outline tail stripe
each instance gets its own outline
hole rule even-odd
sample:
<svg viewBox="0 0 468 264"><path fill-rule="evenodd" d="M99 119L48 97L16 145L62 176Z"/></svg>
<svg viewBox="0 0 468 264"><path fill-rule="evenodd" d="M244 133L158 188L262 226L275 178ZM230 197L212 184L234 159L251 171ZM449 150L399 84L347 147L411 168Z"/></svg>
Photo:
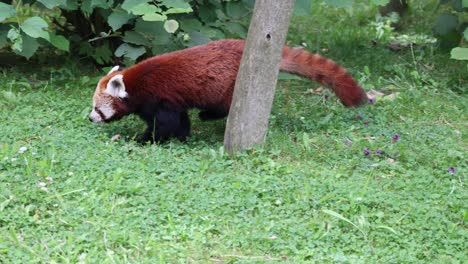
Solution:
<svg viewBox="0 0 468 264"><path fill-rule="evenodd" d="M345 106L351 107L360 105L367 102L367 96L365 92L344 68L333 61L316 54L312 54L302 49L293 49L288 47L284 47L280 70L305 77L323 84L330 87Z"/></svg>

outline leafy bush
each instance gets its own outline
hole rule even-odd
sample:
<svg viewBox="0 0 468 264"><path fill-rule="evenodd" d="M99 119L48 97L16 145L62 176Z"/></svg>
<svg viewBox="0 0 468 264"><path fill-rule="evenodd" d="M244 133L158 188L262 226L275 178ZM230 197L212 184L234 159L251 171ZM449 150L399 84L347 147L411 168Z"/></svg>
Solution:
<svg viewBox="0 0 468 264"><path fill-rule="evenodd" d="M29 58L35 54L39 47L48 48L54 52L69 52L90 58L100 65L115 63L131 63L140 58L205 43L211 40L226 38L245 38L253 6L255 0L160 0L156 1L142 0L13 0L0 3L0 49L9 47L17 54ZM467 10L468 0L441 0L441 4L453 6L451 12L440 16L434 31L441 41L442 45L456 46L461 43L463 28L466 24L461 24L456 13ZM308 16L312 3L322 2L337 7L352 9L355 0L297 0L295 14ZM468 57L466 48L453 49L452 58L463 59ZM370 5L386 5L390 0L366 0ZM468 38L468 31L464 30L465 38Z"/></svg>
<svg viewBox="0 0 468 264"><path fill-rule="evenodd" d="M468 40L468 22L462 19L463 15L468 12L468 0L440 0L440 6L445 11L437 20L433 30L435 35L439 39L440 45L444 48L453 48L450 56L454 59L463 60L468 60L468 47L461 47L464 45L464 41Z"/></svg>
<svg viewBox="0 0 468 264"><path fill-rule="evenodd" d="M212 39L217 39L229 37L245 37L247 29L247 22L254 1L248 0L233 1L207 0L162 0L158 1L138 0L45 0L29 1L12 1L8 4L0 3L0 48L9 45L15 53L30 58L40 46L52 45L59 50L73 52L93 58L99 64L106 64L124 59L135 60L141 56L155 54L205 43Z"/></svg>

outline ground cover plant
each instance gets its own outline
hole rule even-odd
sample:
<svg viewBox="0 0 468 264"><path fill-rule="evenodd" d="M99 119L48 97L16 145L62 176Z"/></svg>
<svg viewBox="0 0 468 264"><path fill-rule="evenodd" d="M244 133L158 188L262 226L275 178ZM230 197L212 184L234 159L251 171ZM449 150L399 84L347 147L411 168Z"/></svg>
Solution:
<svg viewBox="0 0 468 264"><path fill-rule="evenodd" d="M26 65L0 69L0 263L261 263L270 261L335 263L462 263L466 260L467 222L466 157L467 65L434 48L425 37L432 20L426 13L434 8L425 1L413 1L412 12L402 33L390 32L364 8L356 8L352 14L318 5L311 17L294 18L287 42L325 55L346 66L368 91L374 90L385 94L366 106L353 110L345 108L317 84L283 75L277 89L266 146L230 157L223 153L224 122L201 123L193 112L193 134L187 143L173 141L165 145L140 145L131 140L143 130L143 123L133 117L103 126L92 125L87 119L96 82L102 73L75 61L58 66ZM400 51L389 50L389 42L408 40L419 42L414 46L399 45Z"/></svg>

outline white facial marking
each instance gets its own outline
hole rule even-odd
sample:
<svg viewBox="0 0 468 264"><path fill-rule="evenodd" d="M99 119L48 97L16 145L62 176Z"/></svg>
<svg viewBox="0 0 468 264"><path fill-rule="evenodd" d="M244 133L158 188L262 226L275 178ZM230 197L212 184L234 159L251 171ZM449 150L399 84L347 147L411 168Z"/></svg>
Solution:
<svg viewBox="0 0 468 264"><path fill-rule="evenodd" d="M89 117L93 122L97 123L101 123L108 119L112 118L113 116L116 112L113 108L111 104L103 104L95 108L94 106L93 109ZM97 108L98 111L97 112L96 109ZM99 112L101 113L99 114L98 112Z"/></svg>
<svg viewBox="0 0 468 264"><path fill-rule="evenodd" d="M113 72L118 71L119 67L120 66L115 66L107 73L109 74Z"/></svg>
<svg viewBox="0 0 468 264"><path fill-rule="evenodd" d="M123 81L123 76L122 74L118 74L114 76L108 81L105 91L105 93L109 94L115 97L124 98L128 96L127 92L125 90L125 85Z"/></svg>
<svg viewBox="0 0 468 264"><path fill-rule="evenodd" d="M89 116L89 118L90 118L92 122L97 123L102 123L103 121L100 115L94 110L93 110Z"/></svg>
<svg viewBox="0 0 468 264"><path fill-rule="evenodd" d="M101 110L102 115L104 115L105 119L109 119L110 118L115 114L115 110L113 109L111 105L103 105L99 107L100 112Z"/></svg>

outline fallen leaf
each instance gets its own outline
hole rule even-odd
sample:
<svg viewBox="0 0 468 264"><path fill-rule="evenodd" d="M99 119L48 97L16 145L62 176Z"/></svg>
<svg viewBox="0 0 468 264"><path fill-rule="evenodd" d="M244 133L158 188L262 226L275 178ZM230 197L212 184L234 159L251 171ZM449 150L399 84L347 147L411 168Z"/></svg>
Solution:
<svg viewBox="0 0 468 264"><path fill-rule="evenodd" d="M393 42L388 45L388 48L393 51L398 51L412 47L416 46L416 43L412 42L403 43Z"/></svg>
<svg viewBox="0 0 468 264"><path fill-rule="evenodd" d="M316 89L311 89L308 91L312 94L322 94L324 92L324 88L322 87L320 87Z"/></svg>
<svg viewBox="0 0 468 264"><path fill-rule="evenodd" d="M397 164L397 163L394 159L388 158L385 160L391 164L391 165L396 166Z"/></svg>
<svg viewBox="0 0 468 264"><path fill-rule="evenodd" d="M371 91L367 92L367 96L370 98L374 98L374 99L378 97L383 97L385 94L379 91L375 90L369 90Z"/></svg>
<svg viewBox="0 0 468 264"><path fill-rule="evenodd" d="M398 95L401 93L397 92L394 92L396 93L392 93L386 96L384 96L384 99L387 99L391 101L395 100Z"/></svg>
<svg viewBox="0 0 468 264"><path fill-rule="evenodd" d="M120 139L121 135L119 134L117 134L115 135L111 138L112 143L113 142L114 142Z"/></svg>

